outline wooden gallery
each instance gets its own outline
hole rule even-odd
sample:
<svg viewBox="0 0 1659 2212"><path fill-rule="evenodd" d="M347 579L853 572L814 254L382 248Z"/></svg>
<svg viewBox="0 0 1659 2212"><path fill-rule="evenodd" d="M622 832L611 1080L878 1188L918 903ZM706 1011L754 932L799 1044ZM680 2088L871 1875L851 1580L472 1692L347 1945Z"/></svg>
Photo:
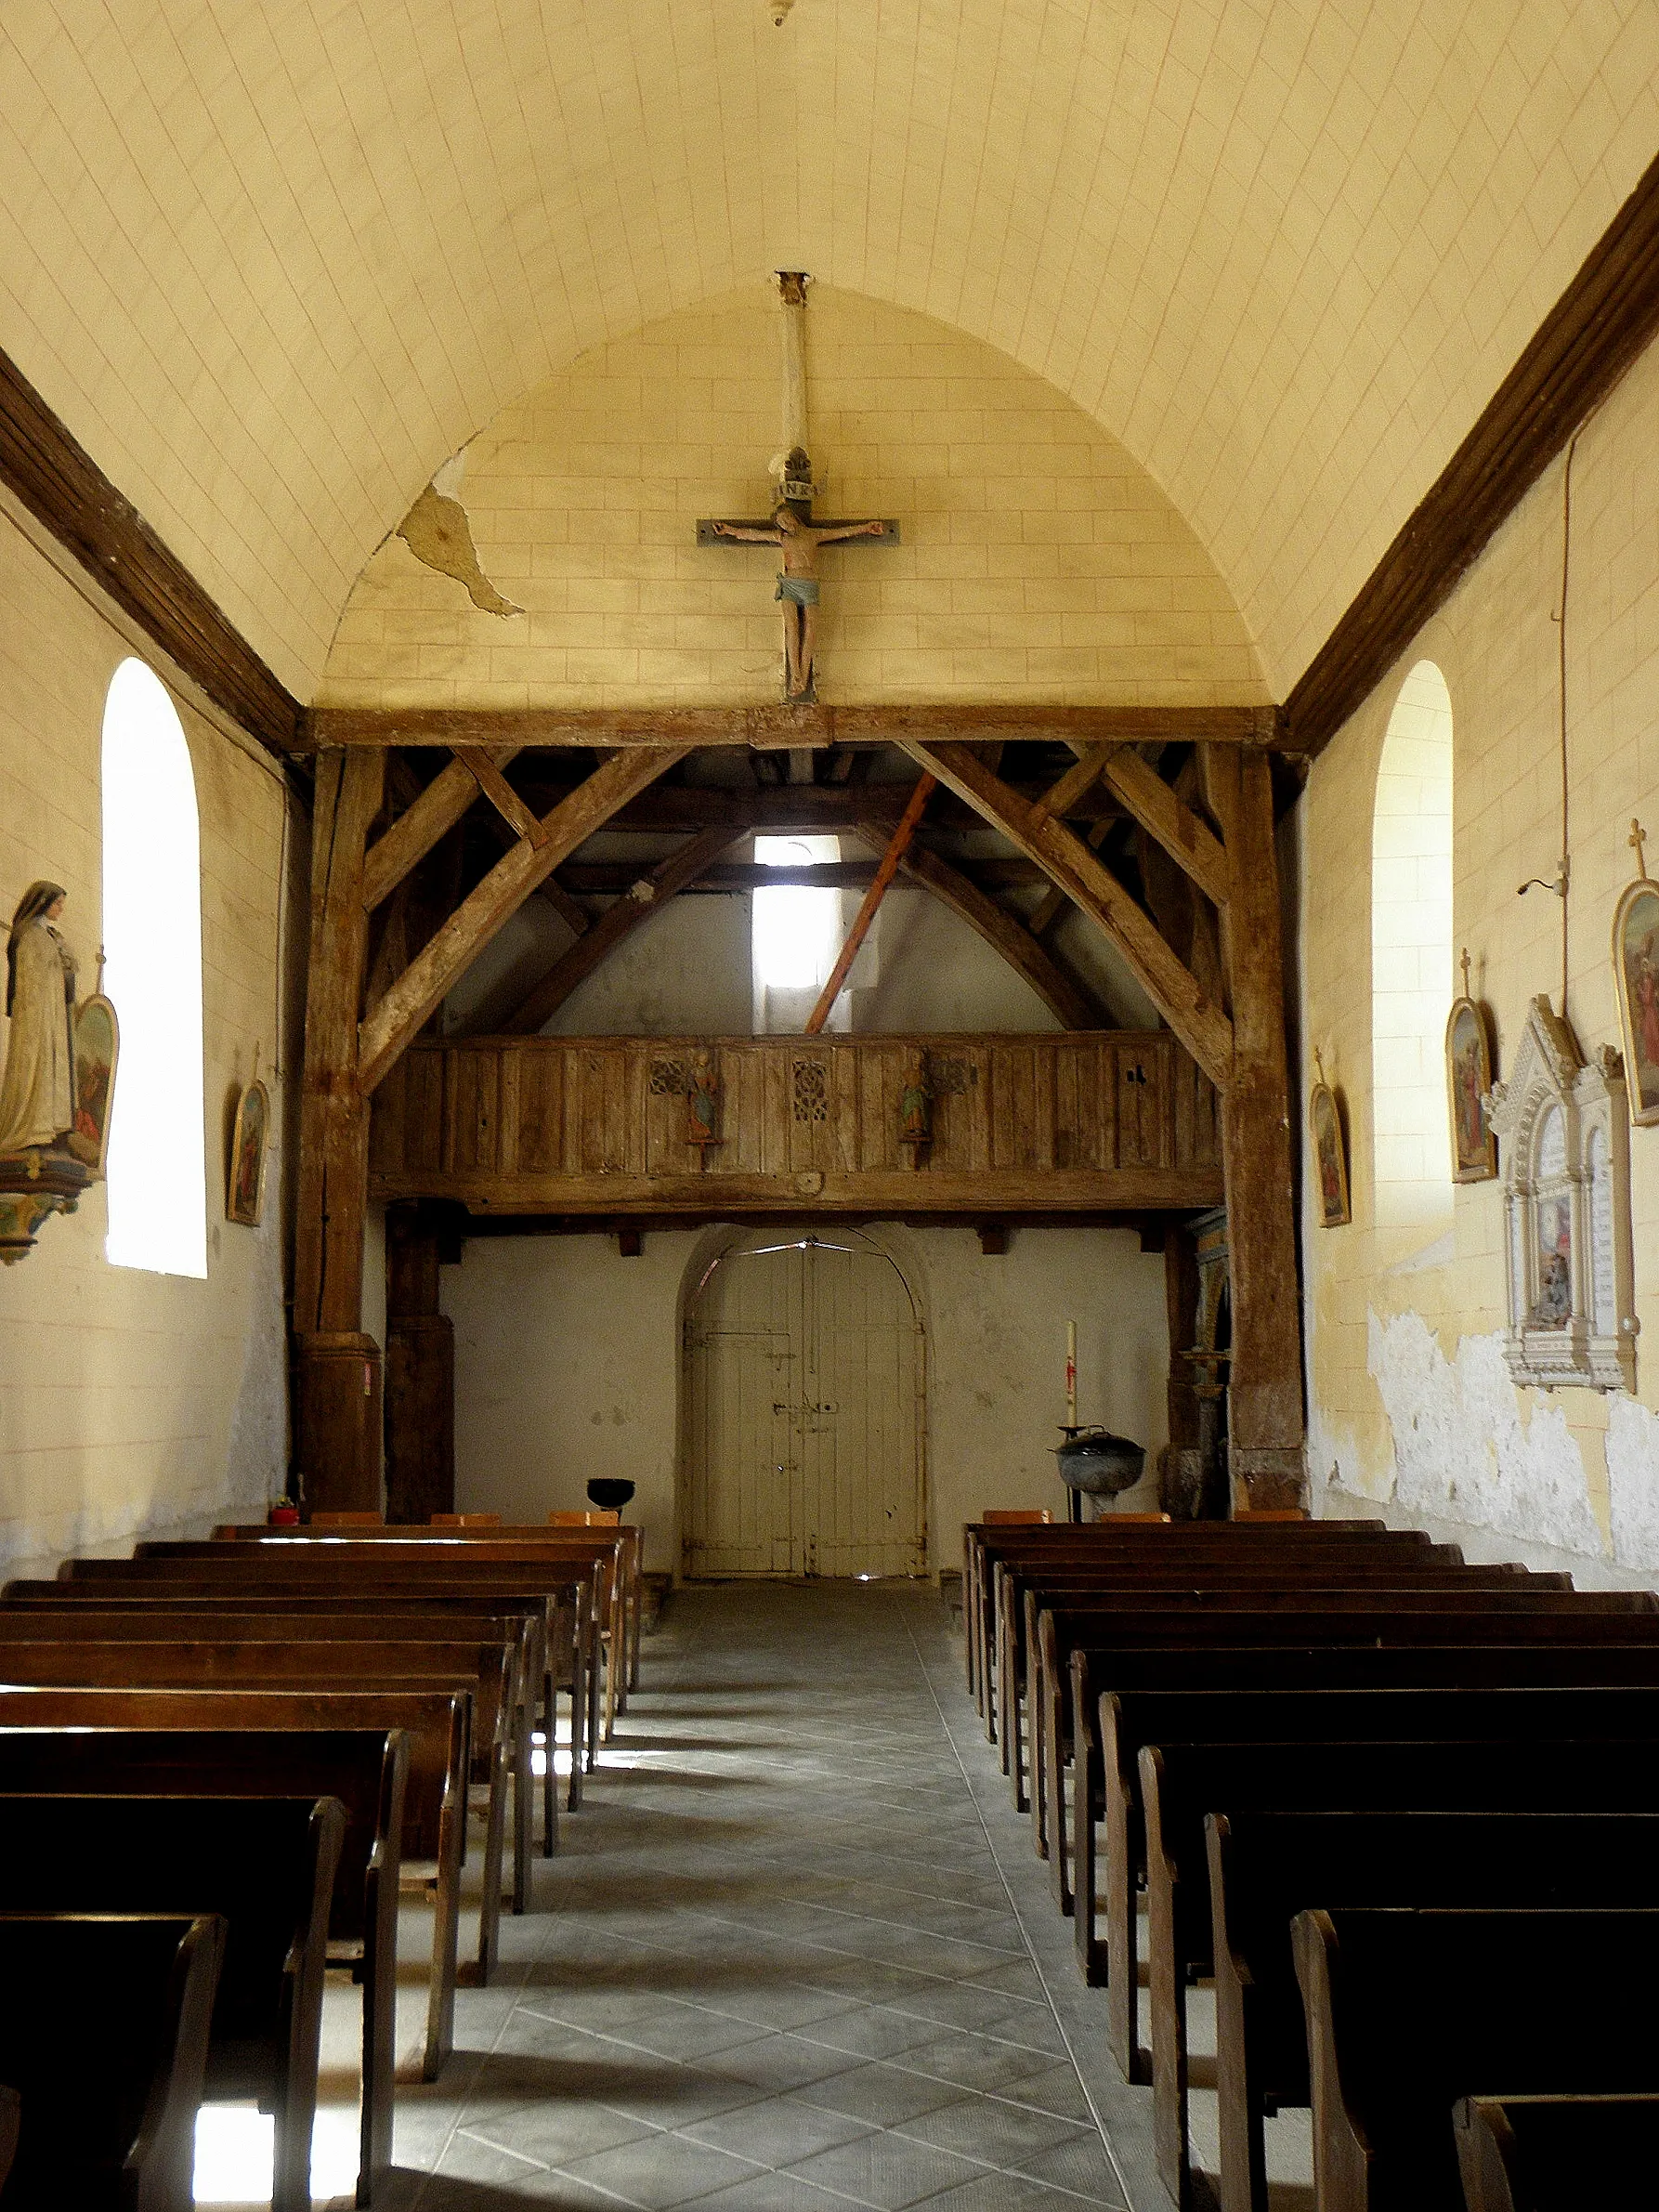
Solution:
<svg viewBox="0 0 1659 2212"><path fill-rule="evenodd" d="M1640 1962L1659 1941L1659 14L1637 2L1337 0L497 0L20 3L0 22L0 922L9 915L0 1062L0 2209L252 2204L1000 2212L1495 2212L1621 2202L1659 2119L1659 2054Z"/></svg>

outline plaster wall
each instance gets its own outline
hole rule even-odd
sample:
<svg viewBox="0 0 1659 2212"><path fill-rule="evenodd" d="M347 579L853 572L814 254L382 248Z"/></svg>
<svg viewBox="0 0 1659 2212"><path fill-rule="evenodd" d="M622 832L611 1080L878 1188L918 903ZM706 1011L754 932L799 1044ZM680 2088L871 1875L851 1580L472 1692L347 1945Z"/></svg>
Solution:
<svg viewBox="0 0 1659 2212"><path fill-rule="evenodd" d="M287 1453L281 1250L287 1129L278 1112L263 1224L253 1230L226 1223L223 1194L231 1111L255 1065L281 1094L277 913L284 858L284 792L280 779L176 696L192 758L201 827L205 1098L181 1097L179 1112L206 1114L208 1273L204 1282L113 1267L104 1259L105 1190L95 1185L73 1215L48 1219L31 1255L0 1272L0 1563L48 1565L69 1551L124 1547L135 1535L201 1526L229 1512L260 1512L280 1485ZM100 935L100 746L104 699L111 674L130 649L124 638L8 520L0 517L0 907L7 920L28 882L46 875L68 887L63 927L79 959L81 991L93 989Z"/></svg>
<svg viewBox="0 0 1659 2212"><path fill-rule="evenodd" d="M818 630L818 692L827 700L1034 699L1183 704L1266 699L1250 635L1211 559L1159 487L1129 452L1053 384L959 328L825 283L813 286L808 317L811 438L820 515L896 517L902 542L827 548ZM697 519L765 515L778 436L779 313L772 286L755 282L597 347L498 413L467 447L459 485L444 481L466 510L483 574L522 614L480 612L462 583L425 566L394 535L369 559L348 600L322 677L322 701L389 707L766 703L778 696L781 648L772 546L698 546Z"/></svg>
<svg viewBox="0 0 1659 2212"><path fill-rule="evenodd" d="M591 1477L622 1475L639 1486L631 1512L645 1527L652 1570L677 1571L683 1303L723 1240L722 1232L647 1232L639 1257L620 1259L614 1237L595 1236L472 1239L461 1264L442 1270L442 1307L456 1324L457 1506L534 1522L553 1509L582 1507ZM921 1303L927 1341L927 1450L931 1568L955 1564L962 1521L987 1506L1049 1505L1059 1512L1064 1498L1051 1454L1064 1413L1065 1323L1078 1321L1079 1414L1147 1444L1150 1465L1167 1437L1164 1378L1168 1362L1161 1257L1142 1253L1134 1232L1075 1228L1015 1230L1006 1255L986 1258L972 1230L871 1228L898 1262Z"/></svg>
<svg viewBox="0 0 1659 2212"><path fill-rule="evenodd" d="M1562 989L1562 908L1547 889L1516 896L1524 878L1552 878L1561 847L1559 673L1564 460L1558 460L1378 690L1314 765L1301 805L1301 1055L1305 1073L1317 1051L1345 1106L1350 1133L1352 1224L1321 1229L1310 1186L1302 1192L1313 1491L1389 1501L1413 1521L1446 1520L1623 1564L1651 1577L1659 1569L1659 1129L1630 1132L1638 1344L1636 1394L1516 1390L1506 1369L1501 1182L1464 1185L1448 1193L1449 1211L1423 1225L1379 1225L1373 1157L1371 831L1378 765L1390 713L1407 669L1431 658L1450 687L1454 744L1454 952L1470 949L1472 994L1491 1010L1498 1077L1508 1071L1532 997ZM1574 463L1566 659L1571 881L1566 947L1569 1014L1583 1051L1621 1041L1610 946L1613 910L1636 865L1627 839L1633 816L1659 831L1659 352L1649 351L1583 432ZM1439 983L1445 1009L1458 986L1451 958Z"/></svg>

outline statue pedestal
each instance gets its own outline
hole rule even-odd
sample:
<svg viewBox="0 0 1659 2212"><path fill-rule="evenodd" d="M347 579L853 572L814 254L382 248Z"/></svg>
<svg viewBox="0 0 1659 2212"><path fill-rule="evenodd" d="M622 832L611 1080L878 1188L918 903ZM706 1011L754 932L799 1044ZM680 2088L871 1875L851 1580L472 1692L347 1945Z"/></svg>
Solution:
<svg viewBox="0 0 1659 2212"><path fill-rule="evenodd" d="M359 1330L296 1335L294 1341L294 1461L299 1472L301 1501L307 1511L382 1512L382 1355L375 1339Z"/></svg>
<svg viewBox="0 0 1659 2212"><path fill-rule="evenodd" d="M97 1178L92 1168L58 1148L31 1148L21 1153L0 1156L0 1264L14 1265L33 1249L39 1228L52 1212L75 1212L81 1194Z"/></svg>

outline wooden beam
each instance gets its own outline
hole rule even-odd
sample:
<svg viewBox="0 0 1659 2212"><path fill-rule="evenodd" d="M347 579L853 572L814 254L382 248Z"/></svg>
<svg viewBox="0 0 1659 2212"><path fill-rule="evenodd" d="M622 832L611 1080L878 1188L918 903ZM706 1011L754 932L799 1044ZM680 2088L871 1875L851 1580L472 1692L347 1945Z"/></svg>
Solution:
<svg viewBox="0 0 1659 2212"><path fill-rule="evenodd" d="M851 928L803 1030L809 1036L821 1033L856 959L876 918L887 890L910 843L928 801L937 785L932 774L924 774L918 781L883 853Z"/></svg>
<svg viewBox="0 0 1659 2212"><path fill-rule="evenodd" d="M1231 1079L1233 1035L1228 1016L1213 1003L1117 879L1063 823L1036 807L987 772L970 748L954 744L930 746L910 742L905 749L1025 852L1117 946L1162 1015L1218 1089L1224 1092Z"/></svg>
<svg viewBox="0 0 1659 2212"><path fill-rule="evenodd" d="M1659 330L1659 160L1654 160L1297 683L1283 709L1287 748L1316 755L1386 675L1583 421L1613 389Z"/></svg>
<svg viewBox="0 0 1659 2212"><path fill-rule="evenodd" d="M365 1096L374 1089L436 1007L507 919L572 850L605 823L630 796L663 773L683 753L638 751L612 755L542 820L543 841L539 846L521 840L474 889L362 1021L359 1033L357 1079Z"/></svg>
<svg viewBox="0 0 1659 2212"><path fill-rule="evenodd" d="M1019 974L1065 1027L1071 1030L1088 1030L1103 1027L1099 1012L1025 926L947 860L914 842L901 863L901 872L921 885L961 918ZM875 825L860 833L878 844L882 831Z"/></svg>
<svg viewBox="0 0 1659 2212"><path fill-rule="evenodd" d="M711 863L687 888L701 893L738 893L766 888L866 889L874 878L876 862L863 858L783 868L758 863L728 861ZM642 863L624 860L591 861L576 858L563 865L559 873L566 888L583 897L620 896L638 879ZM1048 880L1038 864L1023 858L974 857L956 864L983 888L1024 887ZM851 824L880 852L893 830L892 818L876 818L868 825Z"/></svg>
<svg viewBox="0 0 1659 2212"><path fill-rule="evenodd" d="M548 877L540 887L538 896L555 910L579 938L585 935L592 924L590 915L565 888L555 875Z"/></svg>
<svg viewBox="0 0 1659 2212"><path fill-rule="evenodd" d="M1278 742L1277 710L1271 706L1157 707L966 703L960 705L815 705L795 707L427 709L320 708L308 713L301 745L424 746L660 748L744 746L767 751L917 742L1217 742L1272 748Z"/></svg>
<svg viewBox="0 0 1659 2212"><path fill-rule="evenodd" d="M1154 837L1217 907L1224 906L1231 893L1231 871L1225 847L1209 828L1150 765L1130 748L1118 748L1101 763L1098 776L1139 825Z"/></svg>
<svg viewBox="0 0 1659 2212"><path fill-rule="evenodd" d="M1104 768L1117 748L1111 746L1079 744L1077 748L1078 757L1072 766L1042 795L1038 804L1041 812L1063 818L1095 786ZM987 760L986 765L997 773L997 765Z"/></svg>
<svg viewBox="0 0 1659 2212"><path fill-rule="evenodd" d="M701 831L666 859L654 865L572 944L565 949L545 973L525 991L505 1019L492 1026L497 1033L536 1035L575 989L644 922L704 871L709 863L749 832L712 827Z"/></svg>
<svg viewBox="0 0 1659 2212"><path fill-rule="evenodd" d="M243 730L279 756L296 747L304 718L298 702L175 554L92 459L8 356L0 352L0 480L170 661Z"/></svg>
<svg viewBox="0 0 1659 2212"><path fill-rule="evenodd" d="M481 1171L376 1173L374 1195L390 1199L433 1195L460 1202L477 1213L621 1216L647 1224L675 1215L725 1219L754 1213L776 1216L832 1213L868 1220L951 1214L972 1223L1020 1215L1053 1219L1079 1213L1191 1211L1221 1204L1223 1180L1213 1167L1121 1167L1108 1170L1007 1169L941 1171L836 1169L823 1172L821 1185L804 1189L801 1172L647 1173L626 1171L503 1175Z"/></svg>
<svg viewBox="0 0 1659 2212"><path fill-rule="evenodd" d="M447 764L369 851L364 865L363 896L365 910L372 911L465 815L479 795L480 785L470 766L458 757ZM515 755L510 750L495 765L503 768Z"/></svg>
<svg viewBox="0 0 1659 2212"><path fill-rule="evenodd" d="M1233 1080L1221 1101L1232 1314L1232 1356L1228 1373L1229 1449L1236 1503L1268 1510L1305 1503L1304 1421L1295 1196L1292 1173L1283 958L1270 765L1262 756L1248 761L1234 749L1210 748L1201 757L1207 800L1222 827L1236 875L1234 896L1221 913L1221 939L1234 1029Z"/></svg>
<svg viewBox="0 0 1659 2212"><path fill-rule="evenodd" d="M539 848L545 838L539 819L508 782L492 754L481 748L468 747L458 750L456 758L469 770L479 789L516 834Z"/></svg>

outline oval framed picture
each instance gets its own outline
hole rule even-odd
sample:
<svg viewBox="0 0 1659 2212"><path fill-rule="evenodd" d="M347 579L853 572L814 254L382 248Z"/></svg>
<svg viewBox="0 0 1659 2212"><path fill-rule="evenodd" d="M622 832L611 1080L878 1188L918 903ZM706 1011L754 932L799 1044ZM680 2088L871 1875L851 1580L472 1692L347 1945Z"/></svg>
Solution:
<svg viewBox="0 0 1659 2212"><path fill-rule="evenodd" d="M119 1053L119 1026L113 1003L101 993L95 993L81 1003L74 1012L74 1121L67 1143L72 1153L90 1169L94 1181L105 1177L111 1110Z"/></svg>
<svg viewBox="0 0 1659 2212"><path fill-rule="evenodd" d="M1630 883L1621 897L1613 919L1612 949L1626 1047L1627 1089L1631 1121L1640 1126L1659 1122L1659 881L1644 876Z"/></svg>
<svg viewBox="0 0 1659 2212"><path fill-rule="evenodd" d="M1496 1140L1486 1122L1483 1100L1492 1084L1490 1041L1483 1012L1477 1002L1466 996L1454 1000L1445 1032L1444 1048L1454 1181L1461 1184L1494 1178L1497 1171Z"/></svg>
<svg viewBox="0 0 1659 2212"><path fill-rule="evenodd" d="M1347 1224L1352 1219L1345 1145L1338 1102L1330 1087L1322 1081L1313 1085L1309 1105L1310 1130L1318 1185L1320 1226L1328 1228Z"/></svg>
<svg viewBox="0 0 1659 2212"><path fill-rule="evenodd" d="M262 1219L270 1107L269 1095L263 1082L256 1079L244 1089L237 1106L227 1194L227 1218L232 1223L252 1227L258 1226Z"/></svg>

